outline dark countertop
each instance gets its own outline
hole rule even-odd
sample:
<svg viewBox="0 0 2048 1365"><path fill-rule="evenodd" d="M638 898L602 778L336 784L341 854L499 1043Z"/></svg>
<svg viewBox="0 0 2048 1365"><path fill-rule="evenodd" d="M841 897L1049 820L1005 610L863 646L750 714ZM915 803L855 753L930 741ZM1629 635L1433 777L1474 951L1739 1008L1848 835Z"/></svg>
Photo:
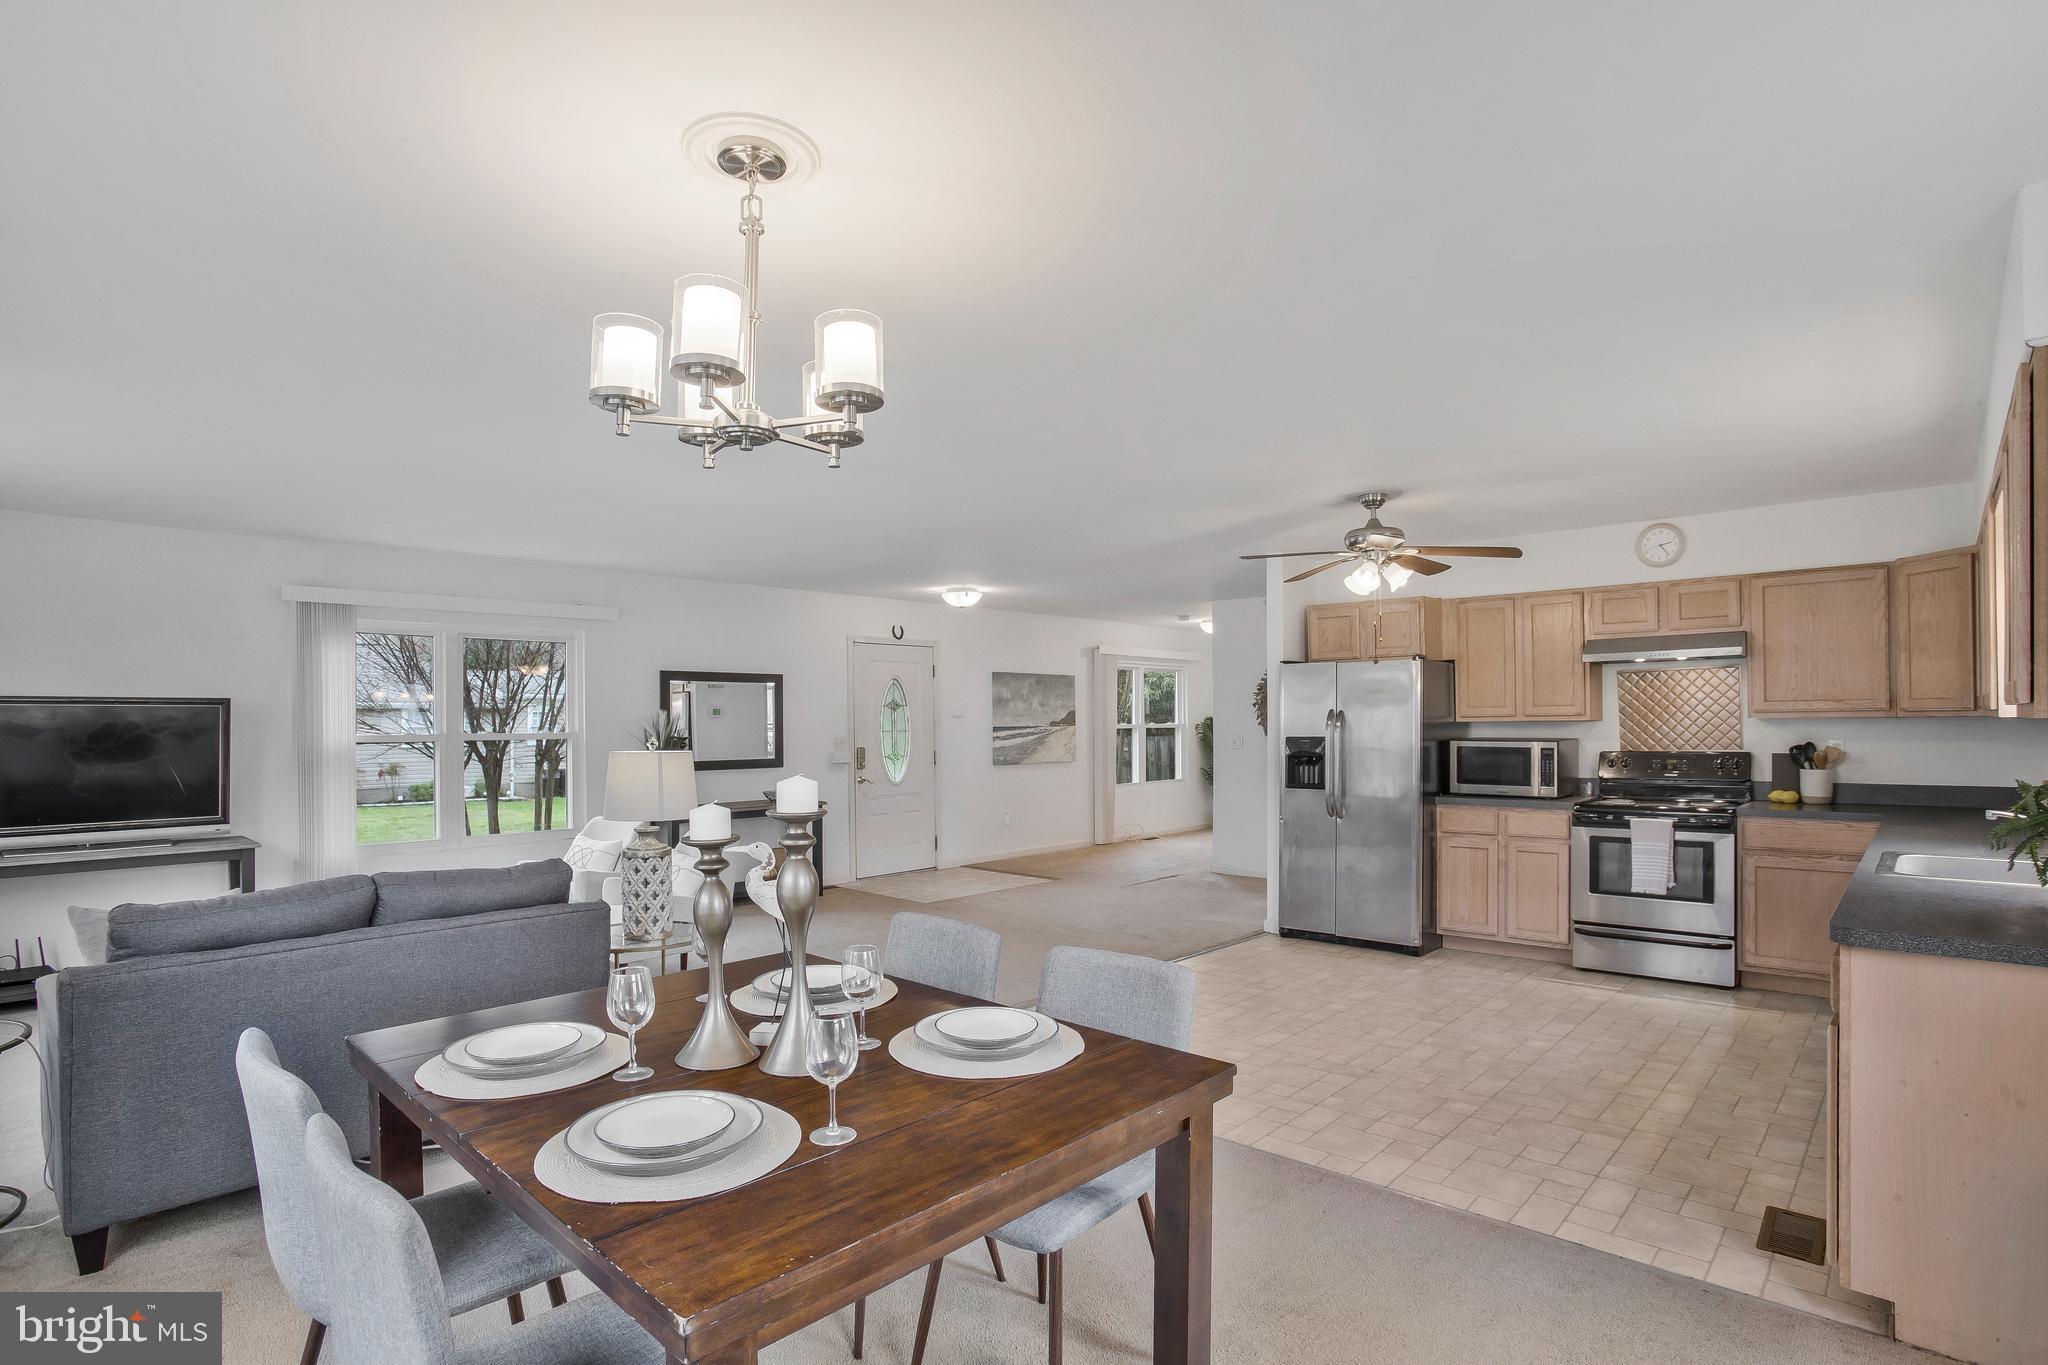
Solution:
<svg viewBox="0 0 2048 1365"><path fill-rule="evenodd" d="M1541 798L1453 794L1437 794L1430 798L1439 804L1532 809L1551 809L1566 810L1584 798L1584 794L1575 792L1567 797Z"/></svg>
<svg viewBox="0 0 2048 1365"><path fill-rule="evenodd" d="M1876 822L1881 825L1830 923L1830 939L1845 946L2048 967L2048 889L2000 883L1979 883L1900 876L1876 870L1887 853L1911 852L1981 857L2003 857L1988 846L1984 807L1895 806L1850 804L1827 807L1783 807L1755 801L1741 810L1742 819L1797 819Z"/></svg>

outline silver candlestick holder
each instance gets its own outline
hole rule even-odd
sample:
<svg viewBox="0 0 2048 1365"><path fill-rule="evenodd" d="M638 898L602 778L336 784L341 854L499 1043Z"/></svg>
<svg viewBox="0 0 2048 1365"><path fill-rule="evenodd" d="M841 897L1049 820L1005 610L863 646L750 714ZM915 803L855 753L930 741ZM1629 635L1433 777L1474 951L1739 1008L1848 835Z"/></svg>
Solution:
<svg viewBox="0 0 2048 1365"><path fill-rule="evenodd" d="M732 916L731 893L721 878L729 863L723 853L736 839L732 836L712 841L686 837L680 841L697 850L696 869L702 876L693 901L692 915L700 950L708 962L708 990L704 1011L694 1032L675 1057L676 1065L690 1071L711 1071L735 1068L753 1061L759 1053L733 1015L725 987L723 951Z"/></svg>
<svg viewBox="0 0 2048 1365"><path fill-rule="evenodd" d="M809 826L821 816L820 811L792 812L773 810L766 813L784 826L779 843L787 855L775 881L776 902L783 913L790 977L783 1013L759 1066L768 1075L806 1077L811 1028L815 1013L807 981L807 931L816 907L820 879L809 854L816 841Z"/></svg>

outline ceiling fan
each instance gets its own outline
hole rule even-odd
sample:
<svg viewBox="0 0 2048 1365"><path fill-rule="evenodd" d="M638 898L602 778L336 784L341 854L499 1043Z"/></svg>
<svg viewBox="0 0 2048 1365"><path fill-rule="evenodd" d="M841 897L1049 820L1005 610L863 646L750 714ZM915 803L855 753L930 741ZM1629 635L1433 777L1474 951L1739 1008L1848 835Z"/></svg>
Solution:
<svg viewBox="0 0 2048 1365"><path fill-rule="evenodd" d="M1383 524L1377 514L1392 496L1384 492L1368 492L1357 499L1369 514L1365 525L1346 532L1343 549L1314 552L1285 552L1243 555L1242 559L1255 560L1323 555L1337 556L1285 580L1294 583L1348 563L1356 566L1345 582L1355 592L1363 596L1383 585L1390 591L1398 591L1413 574L1434 575L1453 567L1429 556L1520 558L1522 553L1519 548L1490 546L1413 545L1408 542L1403 529Z"/></svg>

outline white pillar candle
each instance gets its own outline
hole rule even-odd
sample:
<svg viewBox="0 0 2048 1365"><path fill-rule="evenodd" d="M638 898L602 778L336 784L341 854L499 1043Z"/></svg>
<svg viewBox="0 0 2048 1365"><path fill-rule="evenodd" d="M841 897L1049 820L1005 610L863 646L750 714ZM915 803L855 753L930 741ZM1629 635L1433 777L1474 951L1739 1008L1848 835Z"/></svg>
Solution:
<svg viewBox="0 0 2048 1365"><path fill-rule="evenodd" d="M813 812L819 810L819 787L817 782L799 774L779 781L775 787L775 809L786 813Z"/></svg>
<svg viewBox="0 0 2048 1365"><path fill-rule="evenodd" d="M716 803L708 803L694 808L689 815L689 837L694 840L710 841L728 839L732 837L731 813L729 809Z"/></svg>

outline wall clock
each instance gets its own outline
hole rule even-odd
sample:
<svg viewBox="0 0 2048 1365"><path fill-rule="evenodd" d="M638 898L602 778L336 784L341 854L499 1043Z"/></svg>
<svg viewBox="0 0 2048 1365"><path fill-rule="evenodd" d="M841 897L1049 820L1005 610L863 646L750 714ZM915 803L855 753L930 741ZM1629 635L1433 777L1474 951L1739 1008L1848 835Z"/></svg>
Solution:
<svg viewBox="0 0 2048 1365"><path fill-rule="evenodd" d="M1672 523L1658 522L1645 527L1637 537L1636 552L1640 560L1649 567L1666 568L1677 562L1684 552L1686 543L1683 531Z"/></svg>

